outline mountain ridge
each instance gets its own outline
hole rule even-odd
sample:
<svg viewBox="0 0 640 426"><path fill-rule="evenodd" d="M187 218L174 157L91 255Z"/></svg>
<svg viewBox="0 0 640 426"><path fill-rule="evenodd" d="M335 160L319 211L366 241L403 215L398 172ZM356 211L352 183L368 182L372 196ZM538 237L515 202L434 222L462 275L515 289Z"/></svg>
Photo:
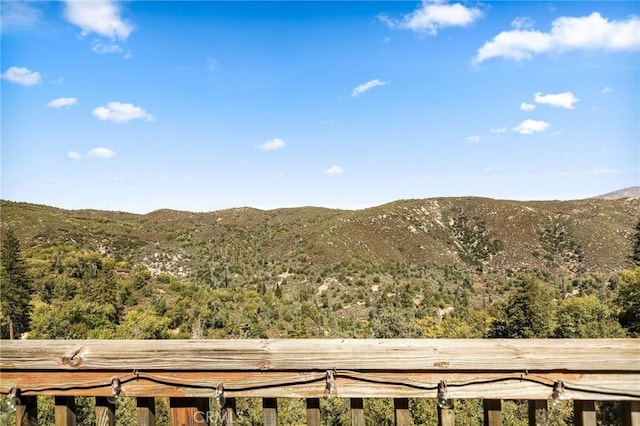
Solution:
<svg viewBox="0 0 640 426"><path fill-rule="evenodd" d="M633 186L603 194L594 197L592 198L601 199L614 200L624 198L640 198L640 186Z"/></svg>
<svg viewBox="0 0 640 426"><path fill-rule="evenodd" d="M256 274L306 270L314 273L343 264L392 266L397 264L422 265L426 268L454 267L475 273L542 270L571 275L587 271L608 273L628 266L634 227L640 217L640 203L630 198L613 200L597 199L562 201L524 201L502 200L480 197L442 197L424 199L400 200L361 210L345 210L316 207L301 207L267 210L239 208L200 213L163 209L144 214L95 210L67 210L41 205L1 200L2 228L13 228L25 247L71 246L84 250L98 252L145 266L155 273L166 272L200 282L211 270L233 269L232 279L239 282L251 280Z"/></svg>

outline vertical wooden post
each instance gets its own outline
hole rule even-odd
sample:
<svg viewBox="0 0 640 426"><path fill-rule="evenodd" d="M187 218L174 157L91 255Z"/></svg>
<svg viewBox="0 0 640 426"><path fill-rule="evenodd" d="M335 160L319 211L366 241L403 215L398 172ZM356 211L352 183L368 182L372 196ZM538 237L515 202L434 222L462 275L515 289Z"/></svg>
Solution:
<svg viewBox="0 0 640 426"><path fill-rule="evenodd" d="M596 417L595 402L593 401L576 400L574 403L574 426L596 426Z"/></svg>
<svg viewBox="0 0 640 426"><path fill-rule="evenodd" d="M202 426L205 419L203 417L198 411L198 403L195 398L174 398L170 398L170 422L171 426Z"/></svg>
<svg viewBox="0 0 640 426"><path fill-rule="evenodd" d="M210 409L210 398L194 398L197 410L197 412L195 415L196 420L199 425L209 425L213 414Z"/></svg>
<svg viewBox="0 0 640 426"><path fill-rule="evenodd" d="M488 400L483 400L484 414L484 426L501 426L501 400Z"/></svg>
<svg viewBox="0 0 640 426"><path fill-rule="evenodd" d="M277 398L263 398L263 420L264 426L277 426L278 422L277 409Z"/></svg>
<svg viewBox="0 0 640 426"><path fill-rule="evenodd" d="M352 426L365 426L364 415L363 402L363 398L350 398L351 417L352 421Z"/></svg>
<svg viewBox="0 0 640 426"><path fill-rule="evenodd" d="M640 401L622 401L622 426L640 426Z"/></svg>
<svg viewBox="0 0 640 426"><path fill-rule="evenodd" d="M155 426L155 399L152 397L138 397L136 401L137 409L137 426Z"/></svg>
<svg viewBox="0 0 640 426"><path fill-rule="evenodd" d="M223 410L226 416L226 421L223 426L233 426L237 425L237 421L236 398L226 398L225 404Z"/></svg>
<svg viewBox="0 0 640 426"><path fill-rule="evenodd" d="M528 403L529 409L528 407L529 426L547 426L548 422L547 400L529 400Z"/></svg>
<svg viewBox="0 0 640 426"><path fill-rule="evenodd" d="M306 403L307 425L310 426L321 426L320 406L320 402L319 398L307 398Z"/></svg>
<svg viewBox="0 0 640 426"><path fill-rule="evenodd" d="M75 400L73 396L55 396L55 426L76 426L76 415Z"/></svg>
<svg viewBox="0 0 640 426"><path fill-rule="evenodd" d="M409 411L409 400L406 398L395 398L394 400L395 422L395 426L409 426L411 423L411 417Z"/></svg>
<svg viewBox="0 0 640 426"><path fill-rule="evenodd" d="M108 401L108 398L104 397L95 397L95 408L96 426L115 426L115 404Z"/></svg>
<svg viewBox="0 0 640 426"><path fill-rule="evenodd" d="M437 410L438 412L438 426L455 426L455 416L453 408L442 408L438 406Z"/></svg>
<svg viewBox="0 0 640 426"><path fill-rule="evenodd" d="M16 422L16 426L38 426L37 419L37 396L19 396L20 403L16 407L15 416Z"/></svg>

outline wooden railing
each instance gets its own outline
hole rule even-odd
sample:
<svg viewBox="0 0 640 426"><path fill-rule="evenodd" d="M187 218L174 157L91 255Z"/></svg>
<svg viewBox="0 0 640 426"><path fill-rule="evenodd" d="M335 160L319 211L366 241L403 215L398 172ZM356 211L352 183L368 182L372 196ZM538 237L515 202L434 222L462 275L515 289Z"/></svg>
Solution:
<svg viewBox="0 0 640 426"><path fill-rule="evenodd" d="M404 340L353 340L310 340L47 340L2 341L0 359L0 392L16 404L16 424L21 425L37 424L37 395L55 395L55 426L75 425L74 396L96 397L96 420L99 425L115 425L115 406L110 398L122 396L137 397L138 425L155 425L154 398L170 398L170 420L172 425L203 425L210 416L209 398L217 397L223 409L211 424L220 424L222 418L229 424L236 424L236 398L262 397L264 425L278 425L277 398L307 398L307 424L321 425L320 398L350 398L352 425L364 425L363 398L394 398L396 425L410 425L409 398L437 399L439 424L454 425L454 411L449 404L451 399L483 399L486 425L501 425L501 400L529 400L529 421L533 426L547 423L547 402L550 398L574 400L574 423L580 425L596 425L596 401L623 401L623 425L640 426L640 339L562 339Z"/></svg>

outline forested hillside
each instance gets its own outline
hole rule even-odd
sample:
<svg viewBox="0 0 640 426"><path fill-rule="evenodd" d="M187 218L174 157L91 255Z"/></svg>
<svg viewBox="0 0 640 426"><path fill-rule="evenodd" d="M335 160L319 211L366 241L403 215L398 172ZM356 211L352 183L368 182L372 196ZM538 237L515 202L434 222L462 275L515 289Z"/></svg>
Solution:
<svg viewBox="0 0 640 426"><path fill-rule="evenodd" d="M2 231L2 337L58 339L233 338L377 337L471 338L496 337L636 337L640 331L640 211L639 199L523 202L473 198L444 198L400 201L364 210L348 211L313 208L298 208L267 211L245 208L206 213L196 213L162 210L143 215L102 211L68 211L45 206L3 201L1 207ZM370 410L372 424L384 424L387 406ZM480 411L469 405L469 425ZM334 415L340 417L342 408L334 406Z"/></svg>
<svg viewBox="0 0 640 426"><path fill-rule="evenodd" d="M622 271L634 267L633 248L640 211L639 199L520 202L466 197L400 201L369 209L352 211L315 208L297 208L266 211L244 208L205 213L160 210L145 215L91 210L68 211L45 206L3 201L1 207L3 237L10 230L16 235L29 279L33 311L30 325L18 330L34 337L56 338L113 337L295 337L326 336L381 337L435 335L424 323L432 320L434 326L469 313L485 315L486 324L473 320L474 336L488 335L487 327L495 323L495 307L523 283L534 282L549 288L544 292L559 304L573 302L574 297L593 295L599 303L612 303ZM396 331L391 325L395 322L409 329ZM3 337L9 334L3 319ZM142 323L154 330L140 330Z"/></svg>

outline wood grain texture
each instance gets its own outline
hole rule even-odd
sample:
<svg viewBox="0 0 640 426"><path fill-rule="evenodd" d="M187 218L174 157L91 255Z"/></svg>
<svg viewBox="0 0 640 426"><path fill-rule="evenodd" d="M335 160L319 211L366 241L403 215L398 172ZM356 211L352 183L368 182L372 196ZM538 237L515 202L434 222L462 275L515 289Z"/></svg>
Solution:
<svg viewBox="0 0 640 426"><path fill-rule="evenodd" d="M37 396L22 396L20 399L20 404L16 405L15 418L16 416L16 426L38 426L37 417Z"/></svg>
<svg viewBox="0 0 640 426"><path fill-rule="evenodd" d="M157 397L212 397L219 382L224 383L226 397L270 397L323 398L327 396L324 375L283 372L184 372L159 375L149 373L142 378L127 380L132 374L128 372L56 372L14 372L2 372L0 379L0 392L7 392L13 386L18 386L25 395L111 396L111 378L115 375L121 376L123 395L133 397L153 395ZM640 400L640 374L603 374L557 373L535 374L533 383L525 380L530 377L523 374L503 382L494 380L504 378L503 373L467 373L371 372L355 375L337 372L334 396L343 398L366 397L436 398L436 385L441 379L451 384L450 391L455 399L483 398L500 399L546 399L550 397L553 381L560 379L573 388L591 389L590 393L567 389L564 394L571 399L618 400ZM454 386L462 382L465 386Z"/></svg>
<svg viewBox="0 0 640 426"><path fill-rule="evenodd" d="M574 401L574 426L597 426L595 402L586 400L580 400L578 401Z"/></svg>
<svg viewBox="0 0 640 426"><path fill-rule="evenodd" d="M156 422L155 413L155 399L152 397L138 397L136 401L137 411L137 426L155 426Z"/></svg>
<svg viewBox="0 0 640 426"><path fill-rule="evenodd" d="M105 341L97 340L75 341L12 341L4 343L0 355L0 392L6 393L16 385L23 395L111 396L111 378L119 377L125 397L211 397L219 383L223 383L226 397L264 397L327 398L326 375L328 370L335 371L335 386L331 396L346 398L390 397L397 398L435 398L437 384L444 379L448 384L453 398L519 399L548 400L554 382L561 379L565 384L565 397L573 399L604 400L640 400L640 339L634 339L531 339L410 340L390 339L386 340L313 339L309 340L247 340Z"/></svg>
<svg viewBox="0 0 640 426"><path fill-rule="evenodd" d="M226 398L225 404L223 408L225 417L226 417L226 421L225 426L237 426L238 422L238 417L237 413L236 400L235 398Z"/></svg>
<svg viewBox="0 0 640 426"><path fill-rule="evenodd" d="M338 369L367 370L493 371L507 369L511 371L569 371L578 369L582 371L639 371L640 342L636 339L285 339L265 340L17 340L4 342L0 359L0 370L18 369L23 370L163 370L177 371L210 370L215 371L248 370L268 371L273 370L301 371Z"/></svg>
<svg viewBox="0 0 640 426"><path fill-rule="evenodd" d="M266 426L278 426L277 402L277 398L263 398L263 424Z"/></svg>
<svg viewBox="0 0 640 426"><path fill-rule="evenodd" d="M75 398L72 396L56 396L54 399L55 406L54 410L55 416L55 426L76 426L76 417Z"/></svg>
<svg viewBox="0 0 640 426"><path fill-rule="evenodd" d="M638 401L626 401L622 403L622 426L640 426L640 400Z"/></svg>
<svg viewBox="0 0 640 426"><path fill-rule="evenodd" d="M501 400L486 399L483 401L484 419L484 426L501 426L502 424Z"/></svg>
<svg viewBox="0 0 640 426"><path fill-rule="evenodd" d="M106 397L97 397L95 400L95 406L96 426L115 426L115 404L109 402Z"/></svg>
<svg viewBox="0 0 640 426"><path fill-rule="evenodd" d="M364 409L364 402L362 398L350 398L350 404L351 414L352 426L365 426Z"/></svg>
<svg viewBox="0 0 640 426"><path fill-rule="evenodd" d="M170 424L173 426L197 426L199 422L202 426L202 416L198 408L198 401L194 398L170 398Z"/></svg>
<svg viewBox="0 0 640 426"><path fill-rule="evenodd" d="M409 411L409 400L406 398L395 398L394 400L395 422L395 426L410 426L412 423L411 415Z"/></svg>
<svg viewBox="0 0 640 426"><path fill-rule="evenodd" d="M321 426L320 402L320 398L307 398L306 401L307 426Z"/></svg>
<svg viewBox="0 0 640 426"><path fill-rule="evenodd" d="M455 426L455 414L454 409L442 408L438 407L438 426Z"/></svg>

